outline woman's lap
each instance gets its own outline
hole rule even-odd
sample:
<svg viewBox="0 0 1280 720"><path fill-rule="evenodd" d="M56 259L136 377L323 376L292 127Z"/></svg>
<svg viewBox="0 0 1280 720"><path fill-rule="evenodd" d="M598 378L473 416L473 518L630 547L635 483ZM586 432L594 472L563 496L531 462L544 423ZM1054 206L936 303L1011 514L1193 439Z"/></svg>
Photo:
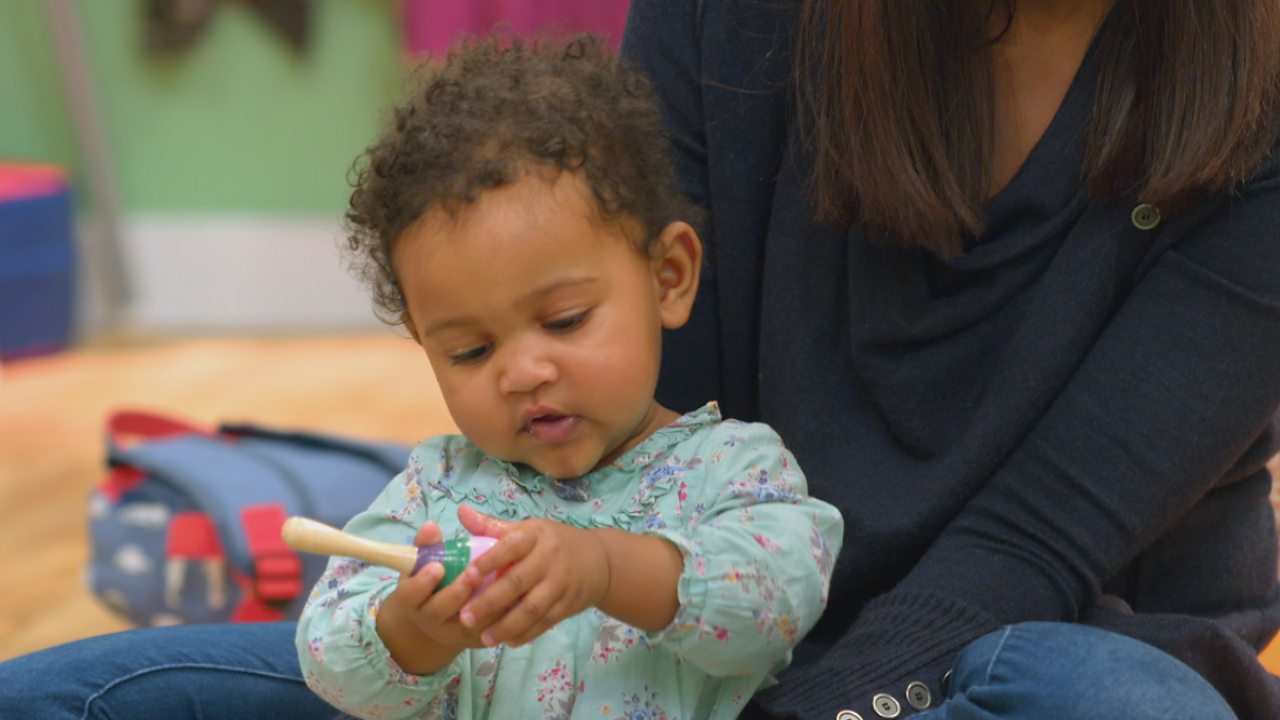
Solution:
<svg viewBox="0 0 1280 720"><path fill-rule="evenodd" d="M953 671L947 696L942 704L917 716L921 720L991 720L1121 718L1128 720L1166 720L1182 718L1229 720L1236 718L1225 701L1207 681L1180 661L1154 647L1128 637L1084 625L1060 623L1025 623L1006 627L978 639L962 651Z"/></svg>
<svg viewBox="0 0 1280 720"><path fill-rule="evenodd" d="M284 720L345 717L310 692L302 681L293 645L294 623L210 625L138 630L84 640L0 663L0 717L10 720L154 719L261 717ZM1234 717L1224 701L1199 675L1175 659L1142 642L1086 626L1057 623L1025 623L1000 629L973 642L959 657L943 703L917 716L921 720L1001 720L1118 717L1134 720L1178 718L1228 720Z"/></svg>
<svg viewBox="0 0 1280 720"><path fill-rule="evenodd" d="M260 624L202 625L136 630L79 641L0 663L0 718L55 720L145 720L156 719L261 717L282 720L346 717L312 694L302 681L293 642L294 623L264 623Z"/></svg>

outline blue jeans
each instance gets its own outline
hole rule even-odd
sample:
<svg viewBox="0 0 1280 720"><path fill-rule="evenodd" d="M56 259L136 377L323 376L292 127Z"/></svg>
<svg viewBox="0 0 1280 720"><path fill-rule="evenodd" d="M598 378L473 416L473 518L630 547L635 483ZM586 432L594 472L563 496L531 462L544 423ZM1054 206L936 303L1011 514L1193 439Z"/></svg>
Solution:
<svg viewBox="0 0 1280 720"><path fill-rule="evenodd" d="M272 720L336 719L346 717L310 693L301 679L293 644L293 623L210 625L137 630L79 641L0 663L0 718L7 720L153 720L268 718ZM1063 720L1108 717L1136 720L1178 718L1225 720L1235 718L1223 699L1200 676L1175 659L1146 644L1086 626L1051 623L1028 623L1008 627L980 638L964 650L955 666L949 695L915 720L1011 720L1025 718Z"/></svg>
<svg viewBox="0 0 1280 720"><path fill-rule="evenodd" d="M295 624L291 622L251 624L199 625L139 629L81 640L0 663L0 718L11 720L159 720L264 718L270 720L327 720L347 717L310 692L303 682L293 643Z"/></svg>
<svg viewBox="0 0 1280 720"><path fill-rule="evenodd" d="M1235 715L1220 694L1196 672L1170 655L1137 640L1088 626L1060 623L1031 622L1008 626L980 638L964 649L953 668L947 696L933 708L915 716L914 720L979 720L1121 718L1128 720L1170 720L1174 719L1235 720Z"/></svg>

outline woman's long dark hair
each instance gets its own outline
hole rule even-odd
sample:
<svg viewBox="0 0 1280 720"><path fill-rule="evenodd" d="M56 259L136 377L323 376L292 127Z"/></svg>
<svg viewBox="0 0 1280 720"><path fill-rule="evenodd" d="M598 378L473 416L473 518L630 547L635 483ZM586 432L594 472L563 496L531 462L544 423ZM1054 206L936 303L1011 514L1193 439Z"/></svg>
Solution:
<svg viewBox="0 0 1280 720"><path fill-rule="evenodd" d="M815 153L813 189L819 219L835 224L855 223L892 242L925 248L945 256L961 252L963 233L980 234L993 145L993 91L989 59L991 12L1014 12L1014 0L805 0L797 39L796 76L807 137ZM1169 213L1240 183L1256 170L1277 138L1280 103L1280 4L1273 0L1117 0L1098 42L1099 76L1083 171L1088 190L1097 197L1135 195Z"/></svg>

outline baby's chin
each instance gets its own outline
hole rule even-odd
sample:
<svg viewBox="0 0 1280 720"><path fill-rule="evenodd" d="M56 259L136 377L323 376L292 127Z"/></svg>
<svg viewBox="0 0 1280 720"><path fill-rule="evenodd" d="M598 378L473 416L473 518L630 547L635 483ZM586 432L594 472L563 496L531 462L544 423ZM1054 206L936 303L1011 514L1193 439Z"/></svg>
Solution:
<svg viewBox="0 0 1280 720"><path fill-rule="evenodd" d="M509 462L526 466L547 477L559 480L573 480L609 465L621 455L618 446L605 447L600 443L592 443L589 438L577 438L574 442L555 447L508 447L505 454L492 451L480 446L481 451Z"/></svg>

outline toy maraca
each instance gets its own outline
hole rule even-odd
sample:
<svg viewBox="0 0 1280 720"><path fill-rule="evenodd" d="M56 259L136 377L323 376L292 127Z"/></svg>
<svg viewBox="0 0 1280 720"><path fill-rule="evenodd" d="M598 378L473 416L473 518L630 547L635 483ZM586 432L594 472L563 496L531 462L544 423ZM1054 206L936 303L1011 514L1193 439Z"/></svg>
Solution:
<svg viewBox="0 0 1280 720"><path fill-rule="evenodd" d="M470 562L497 544L497 538L485 536L473 536L455 539L421 547L369 540L308 518L296 516L286 520L282 527L281 536L285 543L296 550L309 553L351 557L411 575L430 562L441 562L445 571L438 587L443 587L461 575ZM492 574L486 577L483 587L493 581Z"/></svg>

